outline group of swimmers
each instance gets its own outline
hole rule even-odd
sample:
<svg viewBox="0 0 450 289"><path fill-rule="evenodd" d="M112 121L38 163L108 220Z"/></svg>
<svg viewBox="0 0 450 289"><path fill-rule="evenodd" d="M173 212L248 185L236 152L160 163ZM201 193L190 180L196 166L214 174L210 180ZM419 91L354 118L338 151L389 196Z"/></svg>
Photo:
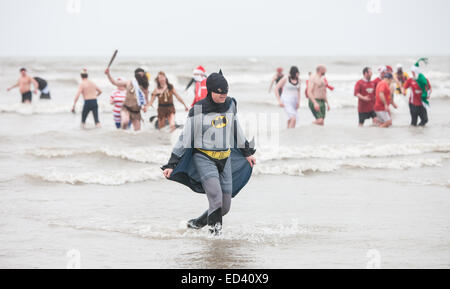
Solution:
<svg viewBox="0 0 450 289"><path fill-rule="evenodd" d="M282 68L277 68L277 73L274 77L269 88L269 93L272 89L275 82L275 95L280 106L283 107L288 117L287 128L292 129L296 127L298 111L300 106L301 90L300 72L297 66L292 66L288 75L284 77ZM327 96L327 90L334 90L325 77L327 69L324 65L319 65L314 74L309 73L309 78L306 82L305 94L308 99L309 107L315 119L314 124L316 125L323 126L325 122L326 112L330 110L330 105Z"/></svg>
<svg viewBox="0 0 450 289"><path fill-rule="evenodd" d="M228 96L229 86L222 72L213 73L207 77L203 67L198 67L194 72L193 80L186 89L195 83L196 93L193 106L189 109L168 79L164 72L159 72L155 79L156 85L149 102L149 75L142 67L135 70L134 78L129 81L122 77L113 78L109 68L104 71L107 77L116 88L111 97L111 102L114 106L113 116L118 129L127 129L131 125L139 131L142 118L141 111L146 112L158 97L158 124L160 129L168 122L172 132L175 128L173 96L189 111L185 125L166 165L161 168L165 177L169 180L183 184L195 192L205 194L208 200L208 209L199 217L189 220L186 224L187 228L197 230L207 226L211 234L220 235L222 231L223 217L229 213L232 200L248 182L252 174L252 169L256 164L255 151L255 143L247 140L237 118L237 100ZM380 77L372 81L372 73L370 67L363 70L364 78L355 85L355 95L359 100L359 108L360 124L363 125L365 120L371 118L382 128L391 125L389 106L397 107L392 96L392 91L399 88L401 93L405 94L407 89L411 89L410 107L413 125L417 125L417 117L421 118L421 125L425 125L427 120L426 112L421 109L422 102L427 102L431 89L429 82L419 71L419 60L412 69L412 78L408 78L399 68L395 82L394 77L387 67L380 69ZM300 102L300 73L298 68L293 66L288 76L283 76L280 69L271 86L276 83L275 93L280 106L284 107L289 117L288 128L295 128L297 113ZM307 82L305 94L308 99L310 109L316 119L315 124L324 125L326 112L330 107L327 97L327 90L334 90L325 77L327 70L325 66L319 65ZM81 74L82 81L74 100L73 112L80 96L83 95L85 101L82 114L82 124L84 125L88 114L92 112L97 126L99 127L97 97L103 92L89 79L87 69L82 69ZM25 69L17 85L23 93L29 91L32 83L37 88L37 81L26 75Z"/></svg>
<svg viewBox="0 0 450 289"><path fill-rule="evenodd" d="M409 105L411 117L411 126L425 126L428 121L427 105L432 90L430 83L420 71L420 62L428 63L426 58L421 58L411 69L411 78L399 63L396 73L389 65L378 68L378 77L372 80L372 69L368 67L363 68L363 78L356 83L354 90L354 96L358 98L358 107L359 125L363 126L366 120L372 119L374 125L381 127L388 127L392 125L391 106L397 109L397 105L394 99L395 94L401 94L406 95L409 90ZM135 131L139 131L143 120L141 112L146 112L158 100L157 116L151 118L151 122L157 117L155 125L159 130L168 125L172 133L177 127L175 120L175 114L174 97L184 106L187 112L189 108L169 80L164 72L159 72L155 79L156 86L150 95L150 74L140 67L136 69L132 80L128 81L123 77L112 78L109 67L105 73L110 82L115 88L110 98L110 102L113 106L113 118L117 129L128 129L132 126ZM283 107L288 117L287 128L291 129L296 127L301 95L301 87L300 72L297 66L292 66L288 75L284 76L282 68L278 68L269 88L269 93L275 86L274 93L280 106ZM319 65L313 75L310 71L304 93L308 101L308 105L315 120L313 124L323 126L325 122L326 112L331 110L327 95L328 90L334 90L325 77L328 69L323 65ZM75 106L80 96L84 98L81 123L85 128L87 116L92 111L96 127L100 127L97 99L102 92L95 83L88 79L87 69L82 69L81 74L81 80L71 112L75 112ZM16 84L6 90L19 87L23 103L31 103L32 99L31 86L35 87L33 93L41 92L40 99L51 99L47 81L39 77L31 77L25 68L20 68L20 77ZM194 100L190 107L207 96L206 82L207 78L206 70L201 65L193 70L193 76L185 90L186 91L194 84L195 92Z"/></svg>
<svg viewBox="0 0 450 289"><path fill-rule="evenodd" d="M32 97L33 93L37 95L39 90L40 94L40 99L50 99L51 97L50 92L47 81L45 79L38 77L33 77L29 75L26 68L20 68L20 76L17 82L12 86L6 89L8 92L14 88L18 87L22 97L22 103L32 103ZM32 85L34 89L32 93L31 86Z"/></svg>
<svg viewBox="0 0 450 289"><path fill-rule="evenodd" d="M136 68L133 80L126 80L124 77L112 78L109 67L105 73L111 84L116 87L110 98L110 103L114 106L113 111L113 118L117 129L127 129L131 126L138 132L141 128L141 123L143 120L141 112L147 112L150 107L158 100L157 116L157 126L160 130L167 125L170 127L172 133L177 127L175 123L175 113L174 98L176 98L184 107L187 112L189 108L170 81L164 72L160 71L155 78L156 86L151 95L149 90L150 84L150 74L141 68ZM85 69L81 74L82 81L75 99L73 110L80 94L82 94L85 100L82 116L82 125L85 126L86 116L91 111L93 112L96 125L99 126L98 114L97 97L101 94L101 90L92 82L87 79L88 75ZM194 71L192 80L186 90L193 84L195 84L195 98L192 105L206 97L206 73L203 67L199 66Z"/></svg>
<svg viewBox="0 0 450 289"><path fill-rule="evenodd" d="M412 126L425 126L428 121L427 107L432 90L429 80L420 72L420 62L428 63L428 59L420 58L411 69L412 78L404 71L402 65L398 65L395 74L391 66L383 66L378 69L379 76L372 81L372 69L368 67L363 68L363 78L356 83L354 90L354 96L358 98L358 107L359 125L363 126L366 120L372 119L374 125L384 128L391 127L392 121L390 107L399 108L394 99L395 94L401 94L406 95L409 90L409 104ZM280 106L283 107L288 117L287 129L295 128L300 105L301 89L300 73L298 67L292 66L288 75L284 77L282 68L278 68L269 87L269 94L275 85L275 95ZM333 91L334 87L330 85L325 77L327 69L324 65L318 65L315 74L309 73L309 78L306 82L305 96L308 100L308 105L315 119L314 124L323 126L327 112L331 109L327 96L327 90Z"/></svg>
<svg viewBox="0 0 450 289"><path fill-rule="evenodd" d="M397 65L397 70L395 74L391 66L383 66L378 69L379 76L372 81L372 69L366 66L363 70L363 78L355 84L354 94L358 99L359 126L363 126L366 120L372 118L374 124L380 127L386 128L392 126L392 120L390 106L393 106L396 110L398 107L394 99L395 94L402 94L406 96L409 90L409 106L412 126L425 126L428 122L428 117L427 108L432 90L429 80L420 72L420 62L428 63L426 58L421 58L411 68L411 77L404 71L402 65ZM417 122L420 117L420 123Z"/></svg>

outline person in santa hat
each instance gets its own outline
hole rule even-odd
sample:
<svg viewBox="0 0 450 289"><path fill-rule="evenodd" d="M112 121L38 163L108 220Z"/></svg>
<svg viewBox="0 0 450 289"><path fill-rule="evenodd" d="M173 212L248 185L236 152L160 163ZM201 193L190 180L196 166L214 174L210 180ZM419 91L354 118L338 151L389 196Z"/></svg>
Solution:
<svg viewBox="0 0 450 289"><path fill-rule="evenodd" d="M195 96L193 101L192 106L201 100L205 98L207 94L206 79L206 71L203 66L198 66L193 72L193 77L186 87L186 92L195 82Z"/></svg>

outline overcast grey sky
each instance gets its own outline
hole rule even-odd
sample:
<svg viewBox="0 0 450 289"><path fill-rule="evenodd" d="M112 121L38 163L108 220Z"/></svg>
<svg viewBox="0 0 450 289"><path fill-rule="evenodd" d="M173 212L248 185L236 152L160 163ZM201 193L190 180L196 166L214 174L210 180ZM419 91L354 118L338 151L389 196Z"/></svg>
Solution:
<svg viewBox="0 0 450 289"><path fill-rule="evenodd" d="M241 55L245 56L280 55L450 55L450 0L278 0L274 1L258 0L162 0L158 1L148 0L0 0L0 56L69 56L73 55L92 56L110 54L113 49L118 48L124 56L151 55L189 56L194 55Z"/></svg>

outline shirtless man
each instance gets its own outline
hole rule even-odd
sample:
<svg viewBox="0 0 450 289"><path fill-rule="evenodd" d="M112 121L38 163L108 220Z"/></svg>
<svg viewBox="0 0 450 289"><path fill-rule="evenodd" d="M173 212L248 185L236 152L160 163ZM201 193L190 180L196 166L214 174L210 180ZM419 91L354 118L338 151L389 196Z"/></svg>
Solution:
<svg viewBox="0 0 450 289"><path fill-rule="evenodd" d="M326 66L321 65L316 68L316 74L311 76L308 83L308 89L309 105L310 109L316 120L313 124L323 126L326 114L326 110L325 105L327 106L327 110L330 111L330 106L328 102L327 95L327 84L324 78L327 71Z"/></svg>
<svg viewBox="0 0 450 289"><path fill-rule="evenodd" d="M33 84L34 88L34 93L37 94L38 90L37 90L39 86L37 81L27 74L27 70L25 68L21 68L20 71L21 75L17 83L11 87L6 90L9 91L19 86L19 90L22 95L22 103L32 104L31 103L32 99L31 84Z"/></svg>
<svg viewBox="0 0 450 289"><path fill-rule="evenodd" d="M88 74L86 69L82 69L81 75L82 81L77 92L72 110L73 114L75 111L75 106L80 96L83 95L84 100L84 104L82 114L82 123L81 121L82 128L85 128L86 120L88 115L92 110L95 122L97 128L101 127L98 116L98 109L97 98L102 92L97 86L97 85L88 79Z"/></svg>

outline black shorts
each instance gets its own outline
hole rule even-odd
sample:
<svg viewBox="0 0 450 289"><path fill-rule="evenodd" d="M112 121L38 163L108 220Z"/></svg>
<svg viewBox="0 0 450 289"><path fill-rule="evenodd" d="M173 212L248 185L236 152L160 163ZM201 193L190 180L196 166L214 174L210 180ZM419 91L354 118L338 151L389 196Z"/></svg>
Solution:
<svg viewBox="0 0 450 289"><path fill-rule="evenodd" d="M45 93L41 92L40 99L51 99L50 93Z"/></svg>
<svg viewBox="0 0 450 289"><path fill-rule="evenodd" d="M95 124L99 124L100 122L98 116L98 106L97 99L92 99L88 100L85 100L82 113L82 124L85 124L88 114L92 111L94 118Z"/></svg>
<svg viewBox="0 0 450 289"><path fill-rule="evenodd" d="M359 113L359 122L360 124L364 124L365 120L372 118L372 119L377 117L375 112L373 111L365 113Z"/></svg>
<svg viewBox="0 0 450 289"><path fill-rule="evenodd" d="M31 102L32 100L32 95L31 91L29 91L22 94L22 103L25 103L27 101Z"/></svg>

